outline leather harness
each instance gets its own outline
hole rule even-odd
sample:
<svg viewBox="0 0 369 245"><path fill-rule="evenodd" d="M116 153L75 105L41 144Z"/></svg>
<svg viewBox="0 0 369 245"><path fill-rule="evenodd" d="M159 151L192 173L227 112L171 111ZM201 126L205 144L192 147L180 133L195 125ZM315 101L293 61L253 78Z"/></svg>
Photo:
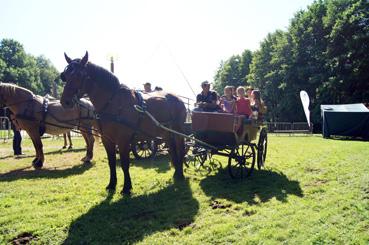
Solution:
<svg viewBox="0 0 369 245"><path fill-rule="evenodd" d="M46 130L45 121L48 110L49 100L45 97L43 97L42 109L41 112L42 114L39 128L39 132L40 136L43 136Z"/></svg>

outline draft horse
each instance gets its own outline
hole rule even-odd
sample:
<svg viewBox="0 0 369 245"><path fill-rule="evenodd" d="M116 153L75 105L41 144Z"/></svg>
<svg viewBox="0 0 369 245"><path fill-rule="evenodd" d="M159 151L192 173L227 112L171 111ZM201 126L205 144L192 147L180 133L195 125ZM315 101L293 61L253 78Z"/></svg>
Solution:
<svg viewBox="0 0 369 245"><path fill-rule="evenodd" d="M132 187L129 169L129 161L130 143L134 140L149 140L160 137L166 142L169 147L169 154L175 169L174 178L183 179L183 162L185 153L184 140L182 137L172 134L157 127L147 115L140 113L135 109L135 105L141 105L161 123L175 130L182 131L186 116L186 109L184 103L175 95L161 91L161 92L152 93L143 98L140 94L120 83L117 77L107 70L88 61L88 53L86 52L85 56L81 59L71 59L64 53L65 58L68 64L65 69L61 74L61 79L66 82L61 99L62 105L66 108L71 108L75 100L86 94L87 94L94 106L97 116L99 130L102 136L102 141L106 151L108 159L110 171L110 181L106 188L109 190L115 190L117 181L116 172L116 145L118 146L124 177L124 183L122 194L130 194Z"/></svg>
<svg viewBox="0 0 369 245"><path fill-rule="evenodd" d="M88 163L93 157L93 152L94 138L92 134L92 130L94 115L94 109L92 103L82 98L77 105L68 109L62 107L59 100L49 97L42 97L34 94L29 90L13 84L0 82L0 103L8 107L13 114L12 122L20 128L26 131L33 143L37 155L31 164L37 169L42 168L44 161L43 145L40 137L45 133L53 135L58 135L69 132L73 129L79 129L86 142L87 147L86 156L80 160Z"/></svg>

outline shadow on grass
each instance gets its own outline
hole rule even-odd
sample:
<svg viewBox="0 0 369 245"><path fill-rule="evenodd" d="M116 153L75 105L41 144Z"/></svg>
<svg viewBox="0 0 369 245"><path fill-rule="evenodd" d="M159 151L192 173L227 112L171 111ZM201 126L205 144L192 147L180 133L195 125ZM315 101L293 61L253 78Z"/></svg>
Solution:
<svg viewBox="0 0 369 245"><path fill-rule="evenodd" d="M89 162L85 162L85 163L74 166L70 168L62 169L49 169L45 168L36 170L31 166L13 170L6 173L0 174L0 182L4 182L15 181L21 179L29 179L44 178L51 179L58 178L62 178L73 175L78 175L83 173L89 169L94 165Z"/></svg>
<svg viewBox="0 0 369 245"><path fill-rule="evenodd" d="M295 195L299 197L303 197L303 193L298 181L288 179L287 176L282 173L278 172L263 170L255 170L252 175L246 179L240 180L235 180L231 179L226 170L221 170L216 174L203 179L199 184L207 196L211 196L213 198L224 198L239 203L246 202L251 205L261 202L266 202L275 197L279 201L285 202L288 195Z"/></svg>
<svg viewBox="0 0 369 245"><path fill-rule="evenodd" d="M111 202L112 194L108 194L106 199L73 222L70 227L67 239L63 242L66 244L130 244L141 241L145 237L157 232L173 229L177 229L181 230L187 226L191 226L198 211L199 207L198 201L194 199L188 181L184 181L178 183L172 184L158 191L158 192L145 195L129 197L123 197L119 200L115 202Z"/></svg>
<svg viewBox="0 0 369 245"><path fill-rule="evenodd" d="M369 137L358 137L342 136L332 136L328 138L323 138L326 139L330 140L347 141L356 141L360 142L360 141L364 142L368 142L369 141Z"/></svg>
<svg viewBox="0 0 369 245"><path fill-rule="evenodd" d="M74 148L72 149L66 149L68 150L62 149L56 150L45 152L44 151L44 155L53 155L67 153L72 152L70 153L77 152L86 151L86 148ZM10 158L14 158L14 155L8 155L6 156L0 157L0 160L4 160ZM31 154L33 155L23 155L18 158L33 158L37 155Z"/></svg>
<svg viewBox="0 0 369 245"><path fill-rule="evenodd" d="M150 159L143 159L137 160L135 159L131 159L131 164L132 162L133 166L139 167L145 169L149 168L150 169L154 168L158 173L164 173L170 170L171 166L171 164L170 159L168 155L159 154L154 157Z"/></svg>

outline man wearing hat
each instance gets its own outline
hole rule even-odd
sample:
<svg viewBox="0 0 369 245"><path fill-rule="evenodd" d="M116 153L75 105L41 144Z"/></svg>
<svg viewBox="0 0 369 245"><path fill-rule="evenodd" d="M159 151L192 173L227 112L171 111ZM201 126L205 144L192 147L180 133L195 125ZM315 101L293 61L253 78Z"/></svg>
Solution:
<svg viewBox="0 0 369 245"><path fill-rule="evenodd" d="M144 92L147 93L153 92L151 88L151 83L147 82L144 84L143 83L144 87Z"/></svg>
<svg viewBox="0 0 369 245"><path fill-rule="evenodd" d="M194 110L206 111L208 112L212 111L215 111L219 109L219 105L218 107L217 102L218 97L216 92L212 91L210 91L210 83L207 81L205 81L201 83L202 91L201 93L197 95L196 100L196 107L198 107Z"/></svg>

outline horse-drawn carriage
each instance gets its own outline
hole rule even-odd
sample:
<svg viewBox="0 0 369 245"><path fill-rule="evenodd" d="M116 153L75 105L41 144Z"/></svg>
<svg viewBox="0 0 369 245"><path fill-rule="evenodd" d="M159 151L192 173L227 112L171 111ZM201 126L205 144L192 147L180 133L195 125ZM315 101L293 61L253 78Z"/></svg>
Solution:
<svg viewBox="0 0 369 245"><path fill-rule="evenodd" d="M185 133L191 137L186 137L186 149L185 164L187 168L194 167L195 171L203 173L208 173L214 168L218 168L219 164L215 163L212 157L214 154L228 157L228 169L229 173L232 178L241 178L251 175L256 163L259 170L264 166L267 150L267 130L260 121L254 120L244 120L245 117L226 113L210 112L198 112L194 111L192 114L192 123L185 123ZM149 158L154 157L158 149L165 149L164 143L159 140L148 140L146 141L139 141L132 145L132 151L136 159Z"/></svg>
<svg viewBox="0 0 369 245"><path fill-rule="evenodd" d="M171 160L174 167L174 179L184 179L183 168L184 157L186 153L184 138L194 141L193 148L190 153L196 153L196 149L201 148L208 150L213 154L228 156L229 171L232 177L241 177L251 174L255 164L257 154L258 166L262 166L266 156L267 136L266 131L260 124L253 122L244 126L241 119L237 116L226 114L193 113L192 129L194 137L190 137L181 132L186 118L186 109L184 104L178 96L163 91L150 94L145 98L118 81L120 80L107 70L88 61L88 52L81 59L71 59L65 53L65 58L68 64L61 74L61 79L66 82L61 99L61 104L66 108L73 108L75 101L75 97L79 98L85 94L89 97L96 110L96 117L102 137L102 141L108 157L110 178L107 189L114 190L117 184L116 167L116 146L118 146L124 178L122 193L127 194L131 193L132 185L129 170L130 163L129 154L132 148L132 139L137 135L139 140L150 140L160 137L167 143ZM259 131L259 137L258 144L254 143L257 137Z"/></svg>
<svg viewBox="0 0 369 245"><path fill-rule="evenodd" d="M244 120L244 117L232 114L213 112L192 112L192 132L193 136L197 141L192 143L191 148L186 157L186 165L193 165L197 168L210 168L204 164L208 158L210 160L214 154L228 157L228 169L229 173L232 178L242 178L250 175L254 168L256 162L259 169L263 167L266 158L267 148L267 131L260 121L254 120Z"/></svg>

